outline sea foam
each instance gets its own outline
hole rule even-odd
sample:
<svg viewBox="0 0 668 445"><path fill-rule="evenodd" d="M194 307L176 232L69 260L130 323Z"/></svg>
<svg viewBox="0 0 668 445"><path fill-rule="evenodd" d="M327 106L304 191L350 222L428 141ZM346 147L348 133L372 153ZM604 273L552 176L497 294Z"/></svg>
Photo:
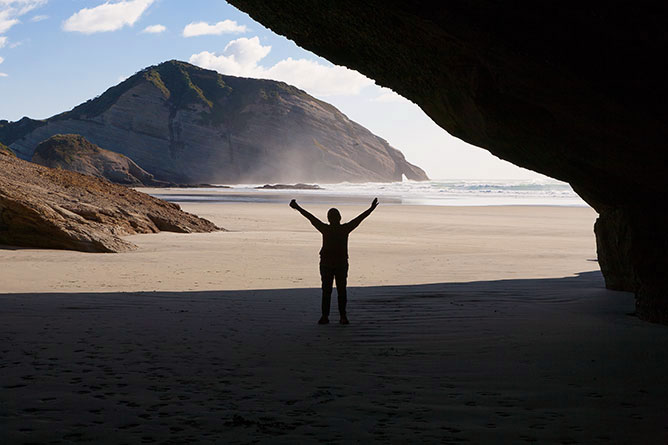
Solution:
<svg viewBox="0 0 668 445"><path fill-rule="evenodd" d="M536 179L534 180L451 180L407 181L387 183L355 183L321 184L322 190L269 190L255 189L260 184L237 184L225 189L197 189L197 193L188 193L188 189L181 189L184 194L155 194L159 197L171 201L242 202L287 202L293 197L310 203L331 204L360 204L377 196L384 204L458 206L525 205L573 206L584 207L588 206L573 190L567 183L549 179Z"/></svg>

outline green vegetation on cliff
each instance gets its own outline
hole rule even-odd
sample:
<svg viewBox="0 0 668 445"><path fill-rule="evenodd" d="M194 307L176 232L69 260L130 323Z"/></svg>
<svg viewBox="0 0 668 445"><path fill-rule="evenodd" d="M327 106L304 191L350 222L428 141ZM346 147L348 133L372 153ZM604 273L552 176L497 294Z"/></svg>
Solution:
<svg viewBox="0 0 668 445"><path fill-rule="evenodd" d="M214 71L203 69L181 61L171 60L142 70L115 86L110 88L101 95L82 104L67 112L62 113L51 118L55 120L80 119L95 117L110 108L125 93L139 84L147 81L159 89L170 107L175 110L181 109L192 105L202 105L206 109L202 113L202 124L216 124L221 122L231 109L241 110L249 104L259 100L273 102L280 100L280 95L291 95L317 101L323 107L337 111L334 107L311 97L306 92L282 82L257 79L251 82L244 78L222 75ZM0 141L2 136L0 123Z"/></svg>
<svg viewBox="0 0 668 445"><path fill-rule="evenodd" d="M203 69L187 63L175 60L171 60L143 69L119 84L108 89L104 93L77 106L71 110L54 116L46 120L36 120L25 117L17 122L0 121L0 142L9 145L41 126L46 125L49 120L66 120L70 119L85 120L100 115L116 103L123 94L140 84L147 81L160 90L171 109L176 110L193 105L202 105L205 109L201 115L203 124L214 125L229 119L229 109L242 110L248 105L257 101L272 103L279 101L282 95L295 96L316 102L336 115L337 111L332 105L309 96L306 92L285 83L268 80L255 79L251 82L245 78L222 75L214 71Z"/></svg>
<svg viewBox="0 0 668 445"><path fill-rule="evenodd" d="M139 84L147 81L159 89L170 107L178 109L194 104L201 104L210 109L214 109L214 104L222 97L229 95L231 91L226 85L221 75L213 71L206 70L181 62L172 60L140 71L119 84L110 88L101 95L82 104L67 112L62 113L52 118L57 120L90 118L99 115L115 104L122 95Z"/></svg>
<svg viewBox="0 0 668 445"><path fill-rule="evenodd" d="M11 149L0 142L0 152L3 152L8 153L13 156L15 157L16 156L15 154Z"/></svg>

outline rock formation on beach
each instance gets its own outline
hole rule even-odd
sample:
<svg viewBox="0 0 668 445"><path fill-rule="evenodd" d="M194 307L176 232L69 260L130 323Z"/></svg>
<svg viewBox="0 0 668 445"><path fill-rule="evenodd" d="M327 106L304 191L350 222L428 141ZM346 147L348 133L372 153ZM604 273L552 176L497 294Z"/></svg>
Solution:
<svg viewBox="0 0 668 445"><path fill-rule="evenodd" d="M257 189L264 189L285 190L322 190L323 188L316 184L308 184L298 183L296 184L267 184L260 186L254 187Z"/></svg>
<svg viewBox="0 0 668 445"><path fill-rule="evenodd" d="M668 50L665 7L659 3L637 7L613 7L601 1L579 3L525 2L514 7L502 2L458 1L431 4L389 0L320 2L287 0L279 3L256 0L228 0L256 20L332 62L355 69L418 104L436 123L458 138L484 148L500 158L570 183L573 189L601 214L595 226L600 266L609 288L636 292L638 316L650 320L668 323L668 214L663 207L668 180L667 119L668 87L661 61Z"/></svg>
<svg viewBox="0 0 668 445"><path fill-rule="evenodd" d="M0 149L0 244L20 246L78 250L88 252L119 252L131 250L137 247L120 237L126 235L167 231L185 233L221 230L211 222L180 210L177 205L95 177L58 169L52 169L19 159Z"/></svg>
<svg viewBox="0 0 668 445"><path fill-rule="evenodd" d="M226 76L182 62L170 61L142 70L99 96L68 111L45 120L22 119L16 122L0 121L0 141L10 146L19 157L30 160L39 143L56 134L79 134L98 146L127 156L159 180L179 183L300 182L336 182L399 181L403 175L412 180L428 180L422 169L407 162L402 153L360 125L350 120L333 106L314 98L303 91L281 82Z"/></svg>
<svg viewBox="0 0 668 445"><path fill-rule="evenodd" d="M32 162L48 167L73 171L84 174L106 179L114 183L131 186L154 186L156 182L151 174L145 171L129 158L121 154L105 150L90 142L80 135L65 135L57 134L39 144L33 153Z"/></svg>

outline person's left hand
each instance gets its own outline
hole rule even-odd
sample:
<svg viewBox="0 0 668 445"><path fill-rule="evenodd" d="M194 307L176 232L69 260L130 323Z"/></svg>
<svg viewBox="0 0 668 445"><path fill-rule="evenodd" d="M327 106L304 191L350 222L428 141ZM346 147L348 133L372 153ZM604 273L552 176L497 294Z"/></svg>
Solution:
<svg viewBox="0 0 668 445"><path fill-rule="evenodd" d="M374 198L373 202L372 200L371 208L374 209L378 206L379 203L378 198Z"/></svg>
<svg viewBox="0 0 668 445"><path fill-rule="evenodd" d="M297 209L298 207L298 205L295 199L292 199L289 204L290 207L294 209Z"/></svg>

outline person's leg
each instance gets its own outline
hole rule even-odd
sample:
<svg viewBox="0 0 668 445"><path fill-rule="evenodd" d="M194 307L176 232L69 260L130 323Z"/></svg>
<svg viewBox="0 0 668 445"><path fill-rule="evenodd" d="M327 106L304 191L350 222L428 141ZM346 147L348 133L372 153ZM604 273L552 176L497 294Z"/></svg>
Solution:
<svg viewBox="0 0 668 445"><path fill-rule="evenodd" d="M346 324L348 323L346 310L347 302L347 281L348 265L337 266L335 273L338 301L338 307L341 319L341 323Z"/></svg>
<svg viewBox="0 0 668 445"><path fill-rule="evenodd" d="M320 264L320 270L322 286L322 318L320 319L320 323L323 324L327 322L330 311L331 297L333 287L334 273L334 269L326 265Z"/></svg>

